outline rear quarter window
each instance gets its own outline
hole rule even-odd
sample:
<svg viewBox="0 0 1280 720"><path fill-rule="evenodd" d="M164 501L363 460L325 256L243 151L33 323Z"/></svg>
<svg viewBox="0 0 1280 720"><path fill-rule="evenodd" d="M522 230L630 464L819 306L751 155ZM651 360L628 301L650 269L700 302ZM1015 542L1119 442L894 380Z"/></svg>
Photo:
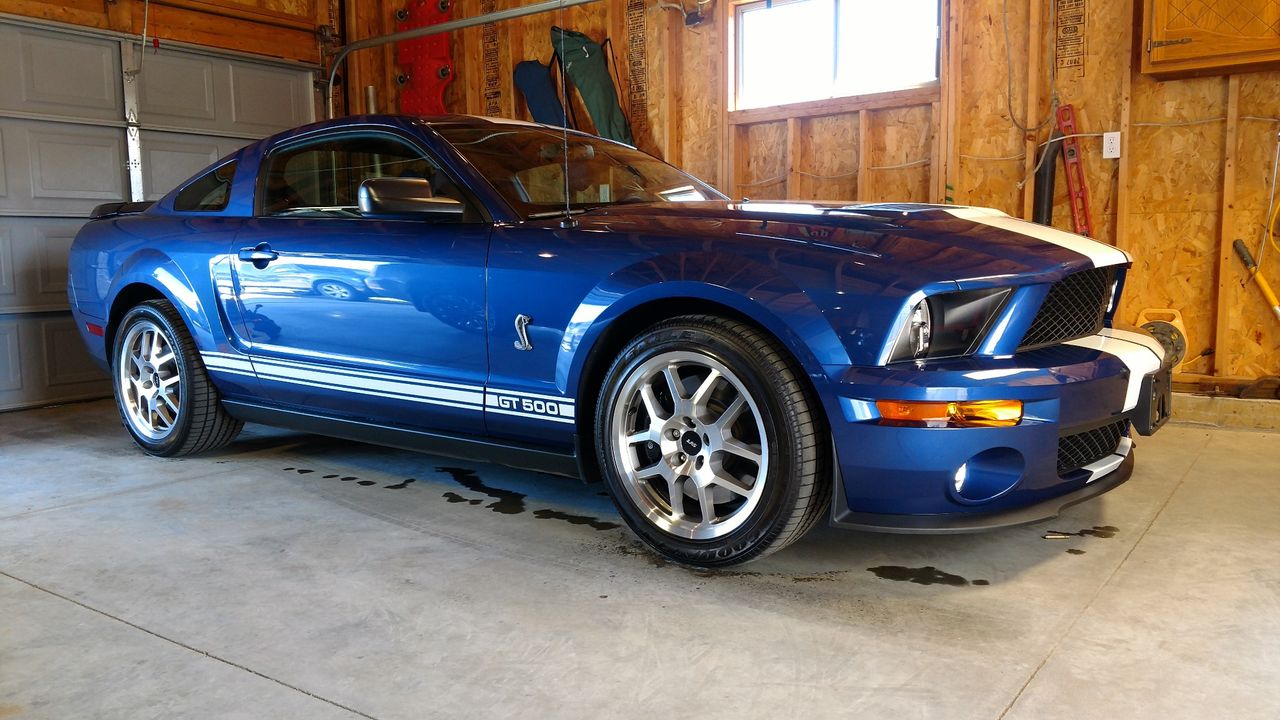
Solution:
<svg viewBox="0 0 1280 720"><path fill-rule="evenodd" d="M237 162L232 161L218 167L195 180L182 190L176 197L174 203L174 210L182 212L216 212L224 210L228 205Z"/></svg>

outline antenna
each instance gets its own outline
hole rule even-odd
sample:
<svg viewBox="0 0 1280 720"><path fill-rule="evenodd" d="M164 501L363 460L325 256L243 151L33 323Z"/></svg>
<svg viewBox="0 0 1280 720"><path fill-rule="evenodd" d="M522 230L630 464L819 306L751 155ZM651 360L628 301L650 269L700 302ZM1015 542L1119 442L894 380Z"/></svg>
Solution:
<svg viewBox="0 0 1280 720"><path fill-rule="evenodd" d="M562 88L562 94L566 110L562 118L563 156L563 163L562 172L564 188L565 213L560 223L561 229L569 229L577 226L579 222L572 216L570 197L569 162L568 115L568 106L571 101L567 86L567 60L564 53L565 43L564 11L565 5L565 0L560 0L558 11L558 20L561 68L560 76Z"/></svg>

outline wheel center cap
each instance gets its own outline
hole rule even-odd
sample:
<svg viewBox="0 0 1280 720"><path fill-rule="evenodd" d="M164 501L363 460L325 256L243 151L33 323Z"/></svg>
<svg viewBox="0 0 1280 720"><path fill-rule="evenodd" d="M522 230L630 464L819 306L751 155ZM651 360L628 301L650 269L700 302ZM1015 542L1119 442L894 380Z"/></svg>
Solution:
<svg viewBox="0 0 1280 720"><path fill-rule="evenodd" d="M696 432L688 431L681 436L680 443L681 450L688 455L695 455L699 453L703 446L702 440Z"/></svg>

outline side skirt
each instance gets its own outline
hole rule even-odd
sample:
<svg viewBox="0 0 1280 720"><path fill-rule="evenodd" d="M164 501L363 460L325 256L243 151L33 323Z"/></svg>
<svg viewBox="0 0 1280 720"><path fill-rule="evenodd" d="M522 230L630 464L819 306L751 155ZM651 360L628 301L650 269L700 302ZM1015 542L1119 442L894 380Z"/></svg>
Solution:
<svg viewBox="0 0 1280 720"><path fill-rule="evenodd" d="M575 478L581 477L577 455L482 438L404 429L264 406L246 402L223 400L222 404L228 413L240 420L304 432L437 455L498 464L523 469Z"/></svg>

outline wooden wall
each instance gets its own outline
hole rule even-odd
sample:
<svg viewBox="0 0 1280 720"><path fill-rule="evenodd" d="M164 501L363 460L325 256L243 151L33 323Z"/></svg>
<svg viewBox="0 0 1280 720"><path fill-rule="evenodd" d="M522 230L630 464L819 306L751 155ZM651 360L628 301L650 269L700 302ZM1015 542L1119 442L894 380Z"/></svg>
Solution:
<svg viewBox="0 0 1280 720"><path fill-rule="evenodd" d="M1144 308L1175 308L1183 314L1193 355L1212 347L1216 354L1185 364L1183 374L1247 378L1280 373L1280 328L1230 249L1231 239L1244 238L1256 254L1269 193L1272 159L1280 126L1280 71L1157 82L1136 72L1134 0L1088 0L1084 63L1058 71L1055 86L1060 101L1075 106L1079 133L1123 132L1121 160L1102 159L1100 137L1080 137L1096 236L1127 249L1135 258L1120 319L1132 324ZM639 138L640 145L684 167L732 195L759 198L952 201L994 207L1026 218L1031 209L1031 173L1047 129L1029 137L1013 125L1008 114L1003 0L963 0L946 9L941 86L932 97L913 97L906 105L836 112L726 111L725 42L729 2L716 0L712 17L700 27L684 29L677 13L645 2L649 135ZM1008 0L1015 116L1025 126L1040 121L1049 107L1048 3ZM549 27L560 21L552 13L495 25L498 56L488 93L501 115L528 118L511 88L511 67L522 58L550 59ZM448 98L452 111L486 113L482 29L458 33L454 57L459 75ZM565 12L563 24L599 37L613 36L623 56L625 0L608 0ZM457 0L456 17L478 14L485 6L508 7L516 0ZM1059 169L1054 225L1071 229L1064 181ZM1272 284L1280 287L1280 254L1273 249L1263 271Z"/></svg>
<svg viewBox="0 0 1280 720"><path fill-rule="evenodd" d="M145 16L149 37L259 54L317 64L321 61L320 43L316 33L317 27L331 24L338 3L327 0L152 0L147 4L140 0L0 0L0 12L4 12L120 32L141 34Z"/></svg>

